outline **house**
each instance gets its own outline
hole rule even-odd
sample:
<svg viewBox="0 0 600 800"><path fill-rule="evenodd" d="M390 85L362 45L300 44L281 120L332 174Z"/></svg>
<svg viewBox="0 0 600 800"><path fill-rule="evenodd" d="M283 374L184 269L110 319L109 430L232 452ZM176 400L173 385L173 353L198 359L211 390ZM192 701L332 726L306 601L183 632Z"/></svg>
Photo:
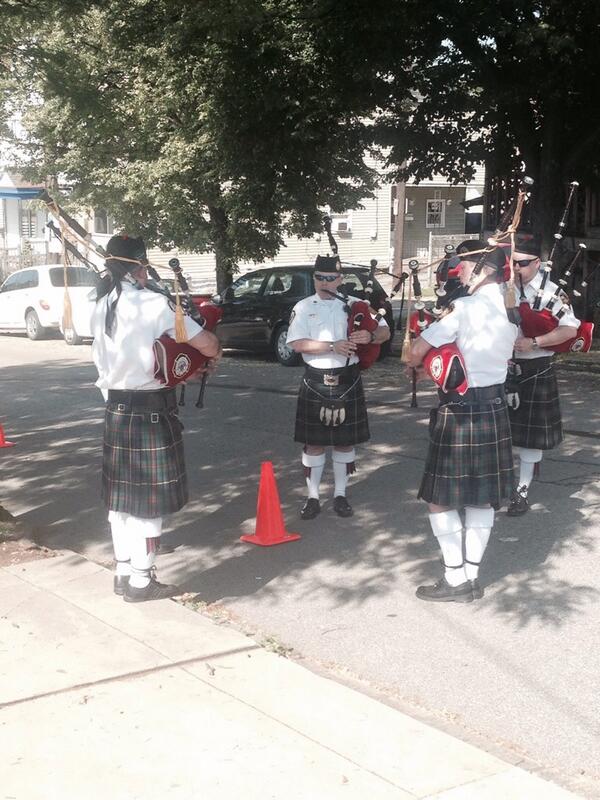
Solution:
<svg viewBox="0 0 600 800"><path fill-rule="evenodd" d="M485 179L484 165L477 165L473 180L468 183L451 184L440 175L417 183L412 179L392 187L392 197L391 222L394 240L401 249L403 263L411 259L417 259L426 264L442 257L445 244L457 245L466 238L479 238L482 229L483 194ZM404 212L402 231L396 230L399 209Z"/></svg>
<svg viewBox="0 0 600 800"><path fill-rule="evenodd" d="M337 242L340 256L343 261L368 265L371 259L376 259L380 267L387 270L391 262L391 239L390 220L391 184L382 184L373 197L362 200L362 208L332 215L332 232ZM195 292L216 293L215 257L213 253L189 253L182 251L166 252L151 248L148 253L151 263L164 266L168 272L167 262L175 256L179 259L183 272ZM241 274L264 265L285 265L314 263L316 256L332 251L324 231L311 238L288 237L278 254L273 258L259 263L242 261L239 266ZM112 219L106 212L96 210L84 223L98 244L104 245L115 231Z"/></svg>
<svg viewBox="0 0 600 800"><path fill-rule="evenodd" d="M48 232L45 227L48 216L46 211L33 207L30 201L36 198L43 186L29 183L20 174L9 171L0 171L0 277L5 277L8 273L26 266L50 262L57 259L54 254L58 250L50 245Z"/></svg>

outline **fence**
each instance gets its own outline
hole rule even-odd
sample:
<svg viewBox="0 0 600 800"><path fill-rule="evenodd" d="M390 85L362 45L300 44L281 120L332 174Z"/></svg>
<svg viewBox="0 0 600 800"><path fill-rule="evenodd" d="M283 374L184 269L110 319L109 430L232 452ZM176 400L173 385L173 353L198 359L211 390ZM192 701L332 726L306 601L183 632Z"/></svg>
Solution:
<svg viewBox="0 0 600 800"><path fill-rule="evenodd" d="M56 254L48 254L46 241L40 241L26 242L24 246L11 248L0 248L0 282L4 281L12 272L29 267L54 262L57 258Z"/></svg>

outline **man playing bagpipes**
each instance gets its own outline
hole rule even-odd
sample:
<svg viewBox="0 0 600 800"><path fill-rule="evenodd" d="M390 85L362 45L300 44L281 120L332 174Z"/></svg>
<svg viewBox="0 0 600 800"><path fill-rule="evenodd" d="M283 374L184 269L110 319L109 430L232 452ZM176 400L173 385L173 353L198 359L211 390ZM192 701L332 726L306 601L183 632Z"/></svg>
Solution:
<svg viewBox="0 0 600 800"><path fill-rule="evenodd" d="M182 434L174 388L164 388L155 375L154 342L163 334L175 335L176 313L165 294L147 289L146 250L142 239L113 235L106 247L106 275L99 289L92 320L93 343L92 353L99 375L96 385L101 389L106 402L102 475L102 497L108 509L116 564L114 591L128 602L138 602L168 597L177 592L176 587L161 584L154 578L153 567L164 515L176 512L187 503L188 493ZM222 353L216 336L187 316L182 319L189 346L216 362Z"/></svg>
<svg viewBox="0 0 600 800"><path fill-rule="evenodd" d="M510 427L504 389L507 366L517 334L517 326L509 322L499 282L506 279L506 258L501 248L493 248L480 259L480 254L464 252L458 255L460 281L465 287L471 283L468 295L455 299L449 312L422 332L411 344L409 367L418 368L433 349L455 342L462 356L468 387L457 390L439 390L439 407L431 412L429 449L418 497L429 503L429 520L442 552L444 567L444 576L434 585L418 587L416 594L421 600L468 602L484 596L478 580L479 567L489 539L496 509L509 500L513 486L513 466ZM477 260L480 271L475 281L470 280ZM465 513L463 557L463 524L460 513L464 509Z"/></svg>
<svg viewBox="0 0 600 800"><path fill-rule="evenodd" d="M302 458L308 491L308 496L300 512L302 519L312 519L320 513L319 488L326 458L325 447L332 447L334 479L334 510L340 517L349 517L354 513L346 498L347 475L354 473L355 445L370 439L367 414L357 350L370 344L381 344L389 339L390 332L385 320L375 321L365 303L357 298L337 296L343 279L339 256L317 256L314 273L315 293L296 304L291 315L287 341L294 351L302 354L306 369L299 392L295 428L295 440L304 444ZM352 306L360 302L364 321L370 323L360 328L352 322Z"/></svg>
<svg viewBox="0 0 600 800"><path fill-rule="evenodd" d="M556 347L576 337L580 324L569 304L563 304L560 287L548 278L548 274L541 270L540 245L537 239L520 234L516 239L513 257L516 285L521 291L520 307L521 325L515 348L515 355L509 371L509 414L514 448L519 457L519 474L517 486L507 512L509 516L522 515L529 509L528 492L536 467L542 460L543 452L559 445L563 437L558 387L552 361ZM543 327L536 325L537 317L542 324L550 315L545 309L554 296L554 310L561 315L552 325ZM535 336L535 330L547 330Z"/></svg>

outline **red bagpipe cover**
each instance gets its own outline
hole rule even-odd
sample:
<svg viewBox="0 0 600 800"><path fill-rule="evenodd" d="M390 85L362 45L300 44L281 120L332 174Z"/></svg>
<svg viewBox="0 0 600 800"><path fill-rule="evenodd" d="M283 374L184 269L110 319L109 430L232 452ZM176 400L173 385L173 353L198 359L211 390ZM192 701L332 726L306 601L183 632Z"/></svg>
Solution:
<svg viewBox="0 0 600 800"><path fill-rule="evenodd" d="M466 376L466 367L461 353L455 343L448 343L436 348L432 347L426 354L423 360L424 369L436 384L445 392L454 391L463 396L469 387ZM409 322L409 330L416 337L436 319L429 311L422 311L423 319L419 321L419 312L415 311L411 316Z"/></svg>
<svg viewBox="0 0 600 800"><path fill-rule="evenodd" d="M553 315L549 309L534 310L528 302L522 302L519 306L521 321L520 326L524 336L528 338L540 336L555 330L559 323L558 319ZM560 344L542 348L556 352L588 352L591 348L594 323L584 321L580 325L575 336Z"/></svg>
<svg viewBox="0 0 600 800"><path fill-rule="evenodd" d="M357 330L366 330L370 332L375 332L379 326L379 322L372 315L374 312L366 301L358 300L352 304L348 318L348 335ZM358 344L356 352L359 359L359 366L361 370L368 369L372 364L376 362L380 354L380 344L371 343L367 344Z"/></svg>
<svg viewBox="0 0 600 800"><path fill-rule="evenodd" d="M155 359L154 377L168 387L172 387L187 380L193 374L207 364L210 359L193 347L186 343L179 343L166 334L164 334L155 341L153 347ZM204 330L213 331L222 317L223 312L221 308L211 303L206 302L199 305L198 308L204 319Z"/></svg>
<svg viewBox="0 0 600 800"><path fill-rule="evenodd" d="M455 343L449 343L436 348L431 348L426 354L423 360L423 366L431 378L444 392L454 391L463 396L469 388L466 375L466 367L461 353Z"/></svg>

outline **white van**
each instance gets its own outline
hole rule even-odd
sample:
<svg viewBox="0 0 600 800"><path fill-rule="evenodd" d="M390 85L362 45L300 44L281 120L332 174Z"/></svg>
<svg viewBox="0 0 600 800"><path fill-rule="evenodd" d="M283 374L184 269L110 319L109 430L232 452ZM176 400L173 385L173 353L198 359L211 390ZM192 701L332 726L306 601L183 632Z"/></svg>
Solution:
<svg viewBox="0 0 600 800"><path fill-rule="evenodd" d="M73 345L81 343L82 339L91 337L90 321L95 299L95 289L100 279L96 273L82 267L68 266L67 282L72 309L73 325L72 329L62 331L61 322L63 314L64 294L64 270L62 265L52 264L32 267L20 270L10 275L0 287L0 330L25 331L30 339L35 340L41 339L50 330L61 330L66 342Z"/></svg>

